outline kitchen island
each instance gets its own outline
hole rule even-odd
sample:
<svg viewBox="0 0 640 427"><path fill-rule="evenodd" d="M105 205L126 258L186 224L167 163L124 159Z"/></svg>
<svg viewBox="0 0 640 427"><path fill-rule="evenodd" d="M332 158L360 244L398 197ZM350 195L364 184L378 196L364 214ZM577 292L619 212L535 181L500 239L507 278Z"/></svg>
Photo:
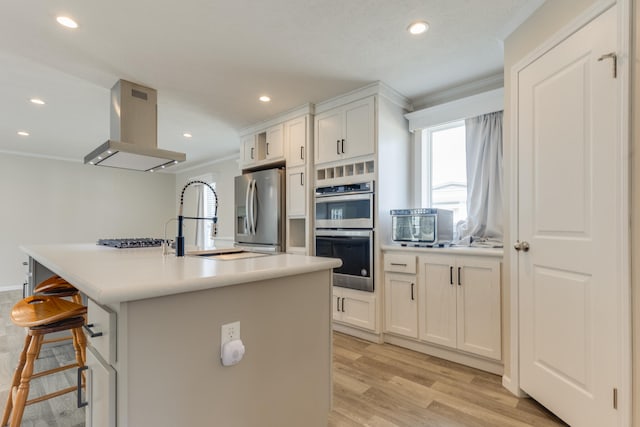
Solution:
<svg viewBox="0 0 640 427"><path fill-rule="evenodd" d="M172 426L176 425L265 426L326 426L331 400L331 269L340 266L340 260L285 254L229 260L211 259L207 257L164 255L161 248L117 249L87 244L62 244L58 245L30 245L22 248L32 261L61 276L78 288L89 299L89 322L96 337L89 337L87 388L87 426ZM240 336L246 348L244 358L234 366L223 366L220 359L222 325L240 321Z"/></svg>

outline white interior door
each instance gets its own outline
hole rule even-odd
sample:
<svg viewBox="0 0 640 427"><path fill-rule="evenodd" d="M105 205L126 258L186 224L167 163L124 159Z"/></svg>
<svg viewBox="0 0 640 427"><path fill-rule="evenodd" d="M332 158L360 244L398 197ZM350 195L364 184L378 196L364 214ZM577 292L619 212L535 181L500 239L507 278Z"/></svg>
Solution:
<svg viewBox="0 0 640 427"><path fill-rule="evenodd" d="M597 60L602 56L616 51L616 11L614 6L521 71L518 76L518 135L519 165L518 239L530 243L530 250L519 253L520 365L520 387L571 425L580 426L619 426L618 412L613 408L613 390L619 387L620 335L618 327L618 297L622 284L617 261L621 255L619 225L621 205L620 174L620 138L617 132L619 109L619 94L613 72L613 58Z"/></svg>

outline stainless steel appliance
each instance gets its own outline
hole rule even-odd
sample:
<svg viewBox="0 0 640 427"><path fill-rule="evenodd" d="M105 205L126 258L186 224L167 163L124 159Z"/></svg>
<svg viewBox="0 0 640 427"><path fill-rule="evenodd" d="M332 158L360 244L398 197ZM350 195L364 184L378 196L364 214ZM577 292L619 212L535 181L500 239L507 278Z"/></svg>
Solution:
<svg viewBox="0 0 640 427"><path fill-rule="evenodd" d="M182 153L159 149L157 145L157 90L123 80L119 80L111 89L110 139L85 156L84 163L94 165L136 170L141 171L152 171L166 168L186 160L186 155Z"/></svg>
<svg viewBox="0 0 640 427"><path fill-rule="evenodd" d="M333 284L337 286L372 292L374 291L374 181L360 183L327 187L320 187L316 188L315 211L315 243L316 255L337 258L341 258L343 265L339 268L334 269L333 278Z"/></svg>
<svg viewBox="0 0 640 427"><path fill-rule="evenodd" d="M154 238L113 238L109 239L99 239L96 244L115 248L135 248L156 247L160 247L164 243L164 239Z"/></svg>
<svg viewBox="0 0 640 427"><path fill-rule="evenodd" d="M284 250L284 171L280 169L271 169L243 174L235 178L235 241L237 245L255 250L272 251L279 252Z"/></svg>
<svg viewBox="0 0 640 427"><path fill-rule="evenodd" d="M374 210L374 182L365 182L363 183L324 187L318 187L315 193L316 197L315 208L315 224L316 228L374 228L374 222L373 218Z"/></svg>
<svg viewBox="0 0 640 427"><path fill-rule="evenodd" d="M444 246L450 244L453 239L453 211L443 209L429 208L421 208L419 209L399 209L390 211L392 222L392 240L403 245L426 246Z"/></svg>
<svg viewBox="0 0 640 427"><path fill-rule="evenodd" d="M373 277L373 249L374 245L373 236L373 230L316 230L316 255L341 259L343 263L341 267L334 269L333 278L333 285L365 291L373 292L374 288Z"/></svg>

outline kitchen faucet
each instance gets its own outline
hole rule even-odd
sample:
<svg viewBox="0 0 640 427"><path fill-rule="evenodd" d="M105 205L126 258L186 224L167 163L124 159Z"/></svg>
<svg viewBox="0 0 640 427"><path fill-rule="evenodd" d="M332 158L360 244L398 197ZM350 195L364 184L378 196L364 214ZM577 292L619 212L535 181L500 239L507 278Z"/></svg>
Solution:
<svg viewBox="0 0 640 427"><path fill-rule="evenodd" d="M176 239L176 256L181 257L185 255L185 243L183 233L183 219L204 220L211 220L213 223L213 236L217 235L217 219L218 199L217 194L211 185L203 181L198 180L194 180L187 183L182 189L180 197L180 203L178 219L178 235ZM186 189L193 184L201 184L209 188L214 196L215 200L214 217L184 217L183 214L184 194Z"/></svg>

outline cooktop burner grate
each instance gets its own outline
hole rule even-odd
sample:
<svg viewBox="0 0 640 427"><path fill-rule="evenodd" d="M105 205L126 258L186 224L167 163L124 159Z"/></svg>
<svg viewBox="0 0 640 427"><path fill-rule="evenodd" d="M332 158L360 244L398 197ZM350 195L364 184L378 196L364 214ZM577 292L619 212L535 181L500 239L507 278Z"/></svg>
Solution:
<svg viewBox="0 0 640 427"><path fill-rule="evenodd" d="M117 248L139 248L154 247L158 247L162 245L164 241L163 239L155 238L116 238L112 239L99 239L96 244L106 246Z"/></svg>

